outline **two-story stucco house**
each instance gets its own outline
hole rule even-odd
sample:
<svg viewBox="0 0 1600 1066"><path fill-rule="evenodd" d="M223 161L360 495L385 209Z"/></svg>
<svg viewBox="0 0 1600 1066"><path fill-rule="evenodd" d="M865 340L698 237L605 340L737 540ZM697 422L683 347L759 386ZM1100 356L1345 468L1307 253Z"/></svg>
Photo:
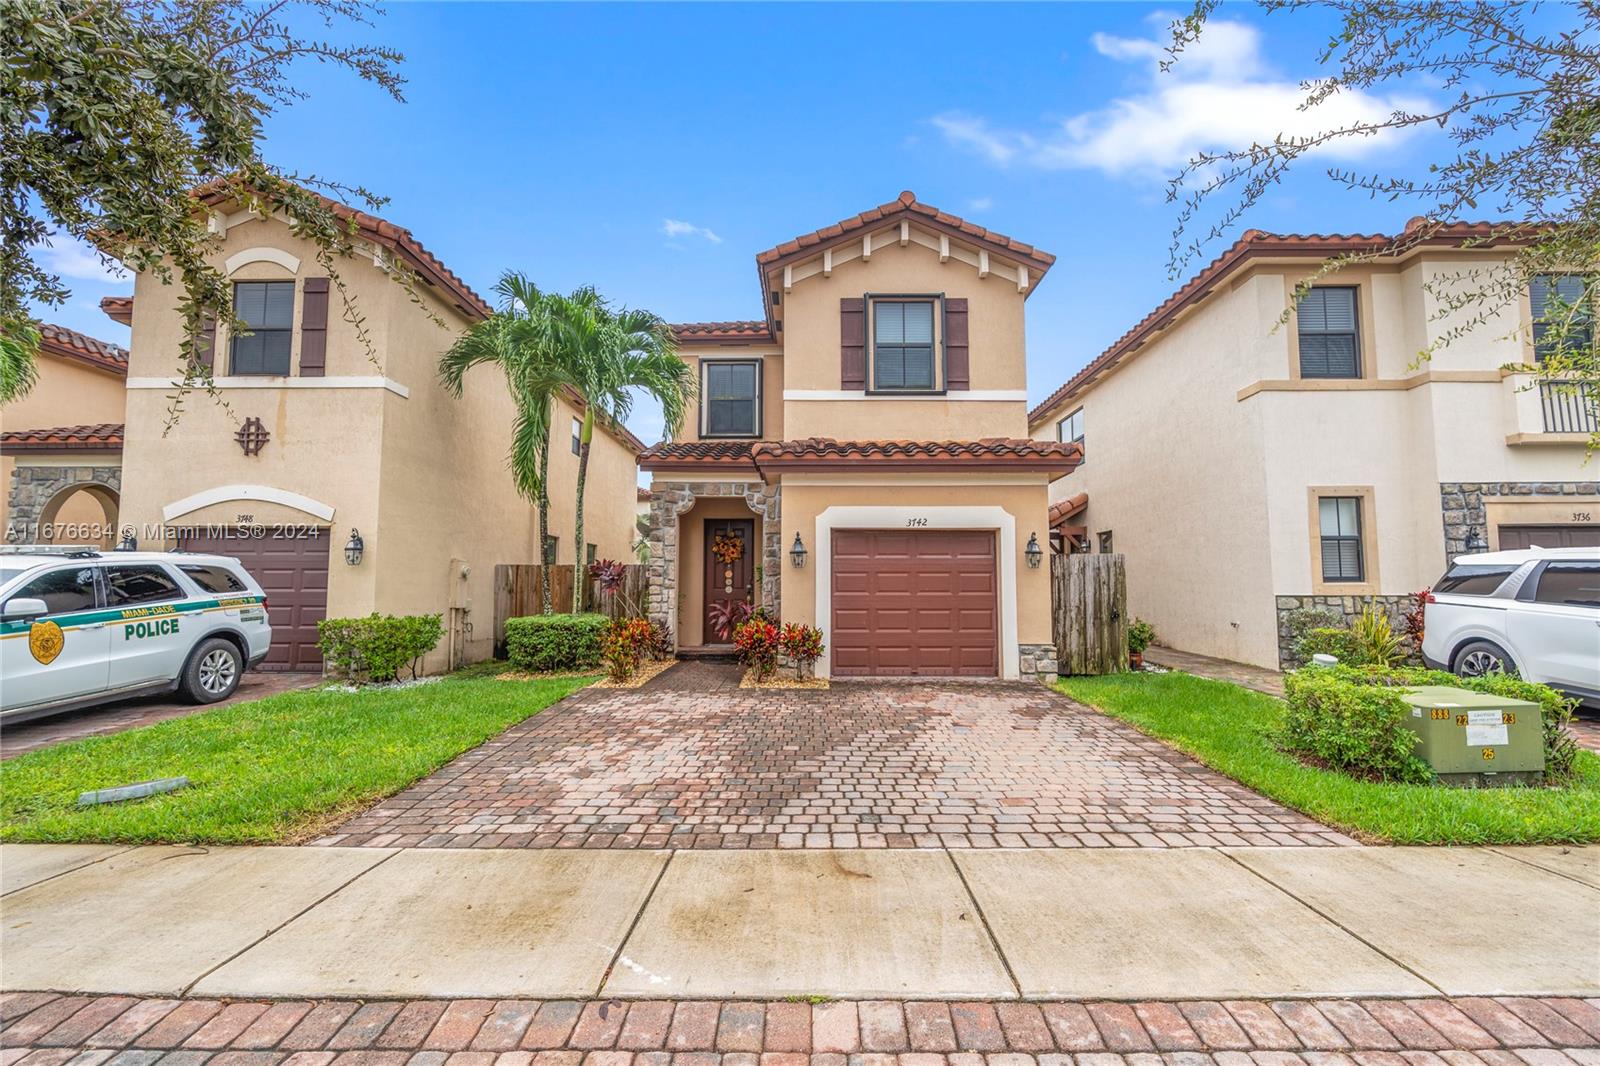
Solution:
<svg viewBox="0 0 1600 1066"><path fill-rule="evenodd" d="M1048 483L1074 467L1077 448L1027 437L1024 305L1054 260L1048 254L940 211L904 192L895 200L757 255L763 319L675 326L682 356L697 369L700 399L677 438L643 452L639 464L651 474L651 617L670 627L681 650L721 644L710 617L720 602L753 601L781 620L819 626L827 645L819 676L952 675L1016 677L1055 673L1049 569L1038 564L1047 537Z"/></svg>
<svg viewBox="0 0 1600 1066"><path fill-rule="evenodd" d="M319 669L316 622L327 615L442 613L448 635L424 665L432 670L487 657L493 648L493 566L538 561L536 511L516 491L506 462L514 410L500 369L486 365L468 373L462 397L454 398L438 382L437 361L463 329L490 313L485 302L402 227L364 213L338 208L352 222L360 255L338 263L338 273L355 302L369 340L363 344L314 248L278 218L261 218L216 193L204 199L221 240L215 262L233 284L236 313L252 330L230 337L225 322L200 344L214 376L219 403L200 389L188 395L175 423L169 418L183 327L178 290L149 273L138 276L131 306L116 307L131 318L121 519L146 549L157 544L238 555L266 589L275 636L267 668ZM580 407L571 399L559 401L551 437L551 528L560 564L595 556L628 559L635 536L635 458L642 445L624 430L596 433L589 466L585 546L573 544L577 455L566 444ZM416 298L385 271L396 260L414 272Z"/></svg>
<svg viewBox="0 0 1600 1066"><path fill-rule="evenodd" d="M85 543L108 547L115 543L118 528L127 351L118 346L54 324L41 325L35 385L26 395L0 408L0 526L11 543Z"/></svg>
<svg viewBox="0 0 1600 1066"><path fill-rule="evenodd" d="M1518 305L1441 344L1462 321L1443 299L1453 286L1472 283L1465 272L1506 262L1506 247L1480 243L1492 227L1463 222L1418 241L1411 227L1398 236L1276 235L1252 230L1029 414L1035 438L1083 443L1085 463L1053 487L1053 539L1067 550L1114 551L1126 556L1129 610L1153 623L1163 642L1177 648L1270 667L1289 661L1294 644L1286 619L1295 609L1319 605L1350 616L1375 599L1394 612L1443 573L1447 558L1472 549L1600 544L1599 472L1584 447L1595 424L1595 397L1574 395L1501 367L1539 359L1533 339L1548 290L1571 286L1560 278L1540 279ZM1376 262L1342 269L1318 281L1285 322L1296 286L1331 255L1383 249Z"/></svg>

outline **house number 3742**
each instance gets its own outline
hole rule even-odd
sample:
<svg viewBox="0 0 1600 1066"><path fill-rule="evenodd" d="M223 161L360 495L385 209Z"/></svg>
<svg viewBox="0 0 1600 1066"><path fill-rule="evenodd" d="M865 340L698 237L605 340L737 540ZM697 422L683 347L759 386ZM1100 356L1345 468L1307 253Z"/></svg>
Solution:
<svg viewBox="0 0 1600 1066"><path fill-rule="evenodd" d="M924 517L907 518L906 525L909 527L926 527L928 523L928 519Z"/></svg>

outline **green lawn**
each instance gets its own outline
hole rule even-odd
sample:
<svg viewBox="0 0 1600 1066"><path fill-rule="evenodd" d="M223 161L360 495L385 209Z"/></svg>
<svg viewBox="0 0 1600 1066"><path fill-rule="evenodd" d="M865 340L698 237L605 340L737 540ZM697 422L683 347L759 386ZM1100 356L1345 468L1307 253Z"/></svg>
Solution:
<svg viewBox="0 0 1600 1066"><path fill-rule="evenodd" d="M293 691L109 736L79 740L0 763L0 841L99 842L287 843L309 838L350 813L421 778L458 755L589 683L594 677L501 682L481 671L415 687L352 693L318 689ZM78 810L75 799L85 791L176 775L189 777L192 786L172 794Z"/></svg>
<svg viewBox="0 0 1600 1066"><path fill-rule="evenodd" d="M1565 788L1475 790L1368 782L1306 766L1273 745L1283 706L1279 700L1232 684L1175 672L1062 679L1056 686L1066 695L1095 707L1177 747L1211 767L1280 802L1364 839L1405 844L1495 844L1576 843L1600 841L1600 758L1589 752L1580 753L1575 781Z"/></svg>

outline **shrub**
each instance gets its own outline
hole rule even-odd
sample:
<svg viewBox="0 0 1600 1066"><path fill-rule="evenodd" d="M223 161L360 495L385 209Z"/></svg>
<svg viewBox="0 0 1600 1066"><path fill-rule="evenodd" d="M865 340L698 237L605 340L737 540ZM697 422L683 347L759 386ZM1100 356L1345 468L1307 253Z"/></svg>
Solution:
<svg viewBox="0 0 1600 1066"><path fill-rule="evenodd" d="M438 644L443 634L441 614L399 616L374 614L366 617L326 619L318 622L319 644L330 674L356 682L382 682L394 680L402 668L409 668L412 678L416 677L421 658Z"/></svg>
<svg viewBox="0 0 1600 1066"><path fill-rule="evenodd" d="M1571 720L1574 702L1555 689L1501 673L1494 673L1474 678L1459 677L1445 672L1411 667L1384 668L1370 666L1350 669L1340 668L1327 672L1350 683L1362 685L1411 688L1431 685L1452 686L1503 697L1528 701L1540 704L1545 757L1545 774L1548 781L1559 781L1572 775L1578 748L1576 741L1565 727Z"/></svg>
<svg viewBox="0 0 1600 1066"><path fill-rule="evenodd" d="M1287 707L1282 731L1286 748L1339 771L1391 781L1424 783L1432 780L1431 768L1412 753L1417 738L1404 724L1410 709L1399 692L1382 686L1355 683L1339 669L1306 669L1286 675Z"/></svg>
<svg viewBox="0 0 1600 1066"><path fill-rule="evenodd" d="M1156 633L1152 625L1144 620L1136 617L1130 624L1128 630L1128 641L1130 653L1135 654L1142 654L1155 639Z"/></svg>
<svg viewBox="0 0 1600 1066"><path fill-rule="evenodd" d="M1285 623L1290 635L1297 643L1314 629L1344 628L1345 620L1339 612L1329 608L1319 607L1305 607L1292 610L1285 615Z"/></svg>
<svg viewBox="0 0 1600 1066"><path fill-rule="evenodd" d="M1316 654L1334 655L1341 663L1358 664L1366 662L1360 645L1353 631L1342 627L1319 627L1307 631L1300 639L1296 647L1297 654L1302 661L1309 663Z"/></svg>
<svg viewBox="0 0 1600 1066"><path fill-rule="evenodd" d="M1405 634L1412 642L1414 650L1419 656L1425 635L1425 610L1432 587L1426 587L1413 595L1413 605L1403 614L1404 630Z"/></svg>
<svg viewBox="0 0 1600 1066"><path fill-rule="evenodd" d="M602 654L608 668L608 676L615 681L625 680L633 675L650 649L652 637L651 623L641 617L614 620L601 639Z"/></svg>
<svg viewBox="0 0 1600 1066"><path fill-rule="evenodd" d="M797 679L802 679L806 673L822 655L824 648L823 636L820 629L799 623L788 623L783 626L780 638L781 649L795 664Z"/></svg>
<svg viewBox="0 0 1600 1066"><path fill-rule="evenodd" d="M708 622L714 634L721 640L728 640L742 624L756 615L756 610L750 601L739 601L723 600L711 604L707 611Z"/></svg>
<svg viewBox="0 0 1600 1066"><path fill-rule="evenodd" d="M1405 657L1405 637L1395 632L1388 614L1369 603L1356 618L1350 629L1360 653L1362 663L1391 666Z"/></svg>
<svg viewBox="0 0 1600 1066"><path fill-rule="evenodd" d="M518 669L536 672L590 670L599 666L603 661L602 639L612 623L604 614L586 613L539 615L507 619L506 638L509 662Z"/></svg>
<svg viewBox="0 0 1600 1066"><path fill-rule="evenodd" d="M664 661L673 657L673 643L671 634L665 625L659 622L650 622L650 637L648 653L651 658L657 661Z"/></svg>
<svg viewBox="0 0 1600 1066"><path fill-rule="evenodd" d="M758 682L767 679L776 668L780 645L779 629L775 624L763 618L751 618L737 627L734 632L734 644L740 662L755 670Z"/></svg>

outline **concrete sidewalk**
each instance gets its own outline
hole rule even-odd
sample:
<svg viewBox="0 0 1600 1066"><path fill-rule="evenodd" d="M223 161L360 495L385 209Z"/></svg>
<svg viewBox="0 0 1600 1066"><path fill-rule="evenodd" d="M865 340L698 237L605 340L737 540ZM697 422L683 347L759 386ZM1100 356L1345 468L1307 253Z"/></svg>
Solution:
<svg viewBox="0 0 1600 1066"><path fill-rule="evenodd" d="M733 998L823 995L843 998L1162 999L1523 995L1593 996L1600 992L1600 848L1436 849L1194 849L1163 851L839 851L759 852L471 851L417 849L0 846L0 989L237 997Z"/></svg>

